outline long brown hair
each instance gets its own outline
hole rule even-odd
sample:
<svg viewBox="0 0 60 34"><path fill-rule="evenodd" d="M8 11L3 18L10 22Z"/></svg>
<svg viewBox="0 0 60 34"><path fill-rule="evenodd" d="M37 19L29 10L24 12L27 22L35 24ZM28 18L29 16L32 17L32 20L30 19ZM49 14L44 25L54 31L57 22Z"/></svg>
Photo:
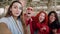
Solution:
<svg viewBox="0 0 60 34"><path fill-rule="evenodd" d="M22 3L18 1L13 1L9 7L7 12L5 16L6 17L12 16L12 13L10 9L12 8L13 4L17 2L18 3L22 5ZM21 18L19 17L23 15L23 6L22 9L21 15L19 15L18 18Z"/></svg>
<svg viewBox="0 0 60 34"><path fill-rule="evenodd" d="M9 10L12 8L13 4L17 2L18 3L22 5L22 3L18 1L13 1L9 7L6 15L5 16L5 17L9 17L12 16L12 12ZM22 11L20 15L19 14L18 19L20 19L22 23L24 31L25 34L26 32L26 28L23 17L23 5L22 7Z"/></svg>

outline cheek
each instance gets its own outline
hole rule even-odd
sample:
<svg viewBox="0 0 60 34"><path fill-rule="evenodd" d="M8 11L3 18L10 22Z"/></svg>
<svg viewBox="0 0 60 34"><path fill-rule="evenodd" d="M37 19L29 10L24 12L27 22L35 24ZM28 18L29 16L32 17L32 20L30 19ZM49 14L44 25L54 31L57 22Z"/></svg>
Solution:
<svg viewBox="0 0 60 34"><path fill-rule="evenodd" d="M46 19L44 18L46 17L42 17L42 20Z"/></svg>
<svg viewBox="0 0 60 34"><path fill-rule="evenodd" d="M11 10L13 15L16 11L17 10L13 8Z"/></svg>
<svg viewBox="0 0 60 34"><path fill-rule="evenodd" d="M50 16L49 19L50 20L53 18Z"/></svg>
<svg viewBox="0 0 60 34"><path fill-rule="evenodd" d="M22 10L21 10L17 13L21 14L22 12Z"/></svg>
<svg viewBox="0 0 60 34"><path fill-rule="evenodd" d="M53 22L56 18L52 16L50 16L50 21L52 21L53 19Z"/></svg>
<svg viewBox="0 0 60 34"><path fill-rule="evenodd" d="M12 11L15 12L17 11L17 9L13 8L12 7Z"/></svg>
<svg viewBox="0 0 60 34"><path fill-rule="evenodd" d="M44 20L46 18L42 16L39 17L40 20Z"/></svg>
<svg viewBox="0 0 60 34"><path fill-rule="evenodd" d="M12 11L12 15L16 14L14 13L16 12Z"/></svg>
<svg viewBox="0 0 60 34"><path fill-rule="evenodd" d="M50 16L49 18L50 22L52 20L52 16Z"/></svg>
<svg viewBox="0 0 60 34"><path fill-rule="evenodd" d="M54 22L56 18L54 16L53 18Z"/></svg>

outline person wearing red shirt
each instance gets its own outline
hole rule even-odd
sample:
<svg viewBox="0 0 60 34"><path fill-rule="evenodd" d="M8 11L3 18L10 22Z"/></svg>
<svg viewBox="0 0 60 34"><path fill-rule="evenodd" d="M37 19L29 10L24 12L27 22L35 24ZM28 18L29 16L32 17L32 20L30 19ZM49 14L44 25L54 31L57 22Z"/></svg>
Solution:
<svg viewBox="0 0 60 34"><path fill-rule="evenodd" d="M24 20L26 24L28 34L33 34L32 31L33 33L32 24L32 20L34 19L31 19L35 17L31 14L33 14L33 8L32 7L28 7L25 14L24 15Z"/></svg>
<svg viewBox="0 0 60 34"><path fill-rule="evenodd" d="M47 14L43 11L41 11L36 15L35 19L35 23L36 21L35 26L38 30L37 34L49 34L49 30L48 23L48 18Z"/></svg>
<svg viewBox="0 0 60 34"><path fill-rule="evenodd" d="M28 25L27 20L28 22L30 18L32 21L31 17L33 17L32 13L33 15L33 8L32 7L28 7L25 14L24 13L24 18L26 25Z"/></svg>

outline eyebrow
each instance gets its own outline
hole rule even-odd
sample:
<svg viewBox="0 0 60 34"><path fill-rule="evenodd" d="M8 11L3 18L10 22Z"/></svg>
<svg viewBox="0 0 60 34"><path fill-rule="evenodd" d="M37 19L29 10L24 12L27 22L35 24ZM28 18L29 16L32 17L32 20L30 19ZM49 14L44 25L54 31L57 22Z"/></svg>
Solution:
<svg viewBox="0 0 60 34"><path fill-rule="evenodd" d="M17 6L19 5L13 4L13 6ZM21 6L22 8L22 5Z"/></svg>

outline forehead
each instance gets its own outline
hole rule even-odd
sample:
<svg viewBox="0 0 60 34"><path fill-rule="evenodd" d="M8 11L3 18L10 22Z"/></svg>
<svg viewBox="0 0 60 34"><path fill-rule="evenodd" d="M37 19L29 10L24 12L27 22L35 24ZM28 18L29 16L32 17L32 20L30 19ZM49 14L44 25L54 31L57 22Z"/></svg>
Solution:
<svg viewBox="0 0 60 34"><path fill-rule="evenodd" d="M45 15L45 13L41 13L40 15Z"/></svg>
<svg viewBox="0 0 60 34"><path fill-rule="evenodd" d="M16 2L12 4L14 5L12 6L18 6L22 7L22 5L20 3Z"/></svg>
<svg viewBox="0 0 60 34"><path fill-rule="evenodd" d="M53 13L51 13L51 15L56 15Z"/></svg>

